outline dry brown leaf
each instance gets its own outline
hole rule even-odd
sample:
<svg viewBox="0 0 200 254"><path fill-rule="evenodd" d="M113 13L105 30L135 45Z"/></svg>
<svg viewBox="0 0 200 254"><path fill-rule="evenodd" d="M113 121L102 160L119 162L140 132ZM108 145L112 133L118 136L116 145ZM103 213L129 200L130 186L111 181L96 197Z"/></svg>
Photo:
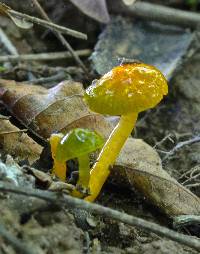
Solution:
<svg viewBox="0 0 200 254"><path fill-rule="evenodd" d="M42 147L26 134L16 127L10 123L10 121L6 119L0 119L0 144L5 152L13 156L13 157L17 157L19 160L23 160L28 159L29 163L32 163L38 159L39 159L40 155L42 151Z"/></svg>
<svg viewBox="0 0 200 254"><path fill-rule="evenodd" d="M128 139L117 160L114 172L120 171L120 178L122 175L127 179L128 179L131 185L136 187L154 204L161 209L167 214L171 217L186 214L192 214L196 215L200 214L200 199L189 190L180 184L165 171L163 170L160 158L155 150L153 150L151 146L147 145L144 141L137 139Z"/></svg>
<svg viewBox="0 0 200 254"><path fill-rule="evenodd" d="M68 81L62 82L56 86L47 90L45 87L24 84L22 83L18 83L14 81L0 80L0 98L11 113L13 115L27 128L37 135L45 140L54 132L60 131L64 133L75 127L80 127L93 129L107 137L111 131L112 127L105 119L102 115L96 114L90 111L82 99L84 89L80 83L72 81Z"/></svg>
<svg viewBox="0 0 200 254"><path fill-rule="evenodd" d="M100 115L90 112L82 99L82 96L84 91L81 84L73 81L66 81L59 84L53 88L48 90L42 87L21 84L11 81L0 80L0 97L10 112L24 124L25 126L44 139L48 138L52 132L59 131L67 131L75 127L84 127L96 130L107 138L112 129L111 124L105 118ZM181 185L166 172L162 168L161 161L157 153L148 145L143 141L130 138L126 143L120 154L113 171L115 176L119 171L120 177L120 185L122 180L129 181L132 186L138 187L149 200L170 216L186 214L200 214L200 199Z"/></svg>
<svg viewBox="0 0 200 254"><path fill-rule="evenodd" d="M106 1L104 0L70 0L73 4L79 8L83 13L92 18L102 23L108 23L110 19L107 8Z"/></svg>

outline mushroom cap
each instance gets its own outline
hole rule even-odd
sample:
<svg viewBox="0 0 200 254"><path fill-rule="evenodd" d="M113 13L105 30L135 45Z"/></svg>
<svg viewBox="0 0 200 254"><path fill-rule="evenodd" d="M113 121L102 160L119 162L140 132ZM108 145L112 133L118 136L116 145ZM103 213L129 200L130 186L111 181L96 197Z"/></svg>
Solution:
<svg viewBox="0 0 200 254"><path fill-rule="evenodd" d="M104 143L104 139L97 133L88 129L79 128L75 128L66 134L61 140L58 145L56 150L55 159L59 161L65 161L81 156L85 154L88 154L102 147Z"/></svg>
<svg viewBox="0 0 200 254"><path fill-rule="evenodd" d="M122 115L131 113L135 112L138 113L147 109L152 108L159 103L162 99L168 92L167 80L164 76L159 70L152 66L142 63L128 63L115 67L98 80L93 81L92 85L87 88L84 97L91 110L102 114L117 115Z"/></svg>

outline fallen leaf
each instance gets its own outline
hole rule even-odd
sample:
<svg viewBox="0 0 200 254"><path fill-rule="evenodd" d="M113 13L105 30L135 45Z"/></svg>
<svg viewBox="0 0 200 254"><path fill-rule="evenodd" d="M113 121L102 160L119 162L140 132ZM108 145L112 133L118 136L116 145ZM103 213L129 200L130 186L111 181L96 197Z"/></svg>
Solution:
<svg viewBox="0 0 200 254"><path fill-rule="evenodd" d="M16 158L16 157L20 160L24 160L28 159L28 160L30 164L39 159L40 155L42 151L42 147L31 138L25 133L23 132L11 123L8 119L2 119L4 118L0 119L0 144L3 149L5 153L9 154Z"/></svg>
<svg viewBox="0 0 200 254"><path fill-rule="evenodd" d="M113 172L115 174L120 171L120 177L124 176L123 178L129 181L130 185L138 188L144 195L148 199L155 205L164 211L168 216L173 217L185 214L196 215L200 213L200 199L189 190L180 184L165 171L162 167L161 160L159 156L155 150L153 150L151 146L147 145L144 141L137 139L128 139L117 160Z"/></svg>
<svg viewBox="0 0 200 254"><path fill-rule="evenodd" d="M110 19L107 8L106 1L104 0L70 0L74 5L80 9L83 13L92 18L102 23L107 23L111 20Z"/></svg>
<svg viewBox="0 0 200 254"><path fill-rule="evenodd" d="M82 84L72 81L68 81L62 82L56 86L48 90L41 86L37 86L18 83L14 81L0 80L0 98L11 113L14 116L28 129L45 141L53 132L61 132L65 133L70 130L77 127L88 128L95 130L103 135L107 138L112 128L112 126L105 119L102 115L96 114L90 111L84 102L82 98L84 91Z"/></svg>

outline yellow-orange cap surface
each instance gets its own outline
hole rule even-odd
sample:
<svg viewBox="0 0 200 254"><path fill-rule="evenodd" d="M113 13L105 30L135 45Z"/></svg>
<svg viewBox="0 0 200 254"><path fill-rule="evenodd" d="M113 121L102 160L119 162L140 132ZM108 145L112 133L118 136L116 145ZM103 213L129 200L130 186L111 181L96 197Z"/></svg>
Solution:
<svg viewBox="0 0 200 254"><path fill-rule="evenodd" d="M98 80L93 82L91 86L86 89L85 97L84 97L91 110L102 114L117 115L122 115L127 114L133 112L140 112L153 107L159 103L162 99L164 95L168 94L168 87L167 82L163 74L159 70L152 66L146 64L140 63L130 63L115 67Z"/></svg>

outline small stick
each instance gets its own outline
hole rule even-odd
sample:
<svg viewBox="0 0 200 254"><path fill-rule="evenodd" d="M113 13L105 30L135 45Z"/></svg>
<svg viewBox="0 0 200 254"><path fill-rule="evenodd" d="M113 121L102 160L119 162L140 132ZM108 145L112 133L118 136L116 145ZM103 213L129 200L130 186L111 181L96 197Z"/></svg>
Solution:
<svg viewBox="0 0 200 254"><path fill-rule="evenodd" d="M11 117L7 116L0 115L0 120L9 120L10 118Z"/></svg>
<svg viewBox="0 0 200 254"><path fill-rule="evenodd" d="M58 38L65 48L67 48L72 56L80 67L84 70L85 73L88 73L88 71L86 67L82 61L76 53L68 42L65 38L61 33L56 31L55 34L57 38ZM37 0L32 0L32 1L36 8L43 18L49 22L51 22L51 21L47 14L44 10L40 4Z"/></svg>
<svg viewBox="0 0 200 254"><path fill-rule="evenodd" d="M3 132L0 132L0 135L4 135L16 133L26 132L29 130L25 129L20 129L18 130L13 131L15 130L11 131Z"/></svg>
<svg viewBox="0 0 200 254"><path fill-rule="evenodd" d="M11 233L6 230L3 225L0 225L0 234L6 241L8 243L12 245L16 252L17 253L30 254L34 254L35 252L31 250L31 247L25 244L19 239L12 235L11 234Z"/></svg>
<svg viewBox="0 0 200 254"><path fill-rule="evenodd" d="M174 143L173 139L172 138L172 134L170 133L161 140L157 142L156 143L153 147L155 149L160 146L167 140L169 140Z"/></svg>
<svg viewBox="0 0 200 254"><path fill-rule="evenodd" d="M36 24L41 25L47 28L57 32L61 32L61 33L69 35L80 39L87 40L87 35L83 33L67 28L53 23L48 21L31 16L11 9L6 10L12 15L17 16L15 17L21 18Z"/></svg>
<svg viewBox="0 0 200 254"><path fill-rule="evenodd" d="M177 9L164 6L145 2L137 1L139 2L136 2L131 5L127 6L121 3L120 2L120 6L118 5L112 4L111 6L111 10L119 13L142 18L148 20L157 21L164 24L169 24L178 25L184 27L193 28L197 28L197 27L200 22L200 17L199 13L196 13L188 11L179 10Z"/></svg>
<svg viewBox="0 0 200 254"><path fill-rule="evenodd" d="M190 189L191 188L195 188L200 187L200 183L193 183L185 185L186 188Z"/></svg>
<svg viewBox="0 0 200 254"><path fill-rule="evenodd" d="M162 236L182 244L197 250L200 251L200 240L194 237L187 236L167 228L137 217L133 216L108 208L102 206L97 204L87 202L83 200L79 199L66 195L60 195L46 191L35 189L20 187L13 186L6 183L0 182L0 191L18 194L30 197L35 197L40 199L45 200L61 207L72 208L76 208L83 209L89 212L97 214L105 217L106 216L112 219L125 223L129 225L138 227L150 232L152 232L160 236Z"/></svg>
<svg viewBox="0 0 200 254"><path fill-rule="evenodd" d="M197 224L195 225L200 225L200 216L194 215L179 215L181 216L176 216L173 221L173 224L174 228L178 228L183 227L188 225L192 225L190 224L194 225Z"/></svg>
<svg viewBox="0 0 200 254"><path fill-rule="evenodd" d="M194 143L200 142L200 136L197 136L193 138L186 141L180 142L171 150L168 152L163 151L166 155L163 159L162 161L166 161L164 160L168 159L168 157L173 155L179 150L184 147L184 146L193 144Z"/></svg>
<svg viewBox="0 0 200 254"><path fill-rule="evenodd" d="M181 184L186 186L187 185L193 180L199 180L196 178L200 177L200 173L199 173L195 175L194 175L187 179L183 182Z"/></svg>
<svg viewBox="0 0 200 254"><path fill-rule="evenodd" d="M8 51L9 53L14 55L18 55L18 52L16 48L13 44L8 37L0 27L0 40L1 42Z"/></svg>
<svg viewBox="0 0 200 254"><path fill-rule="evenodd" d="M64 52L54 52L46 53L30 54L12 55L0 56L0 62L4 62L11 61L9 62L26 61L45 61L61 59L71 58L71 54L67 51L62 51ZM77 50L76 53L77 55L82 56L86 56L90 55L91 51L92 50L86 49L84 50Z"/></svg>
<svg viewBox="0 0 200 254"><path fill-rule="evenodd" d="M67 75L63 72L58 72L58 73L49 77L45 77L34 79L29 80L31 81L26 81L23 83L30 84L36 84L34 85L40 84L44 84L43 86L46 88L50 88L54 85L46 84L47 83L60 81L64 79L67 79Z"/></svg>

